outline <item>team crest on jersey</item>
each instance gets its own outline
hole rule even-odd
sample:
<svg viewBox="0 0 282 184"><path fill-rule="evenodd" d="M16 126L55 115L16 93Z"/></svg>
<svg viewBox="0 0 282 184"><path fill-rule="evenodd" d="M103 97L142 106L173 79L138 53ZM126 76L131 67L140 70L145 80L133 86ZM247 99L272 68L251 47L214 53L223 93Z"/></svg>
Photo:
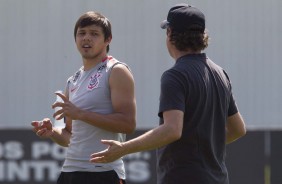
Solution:
<svg viewBox="0 0 282 184"><path fill-rule="evenodd" d="M100 73L96 73L95 75L91 76L90 81L87 87L88 90L92 90L98 87L99 83L99 78L103 75Z"/></svg>

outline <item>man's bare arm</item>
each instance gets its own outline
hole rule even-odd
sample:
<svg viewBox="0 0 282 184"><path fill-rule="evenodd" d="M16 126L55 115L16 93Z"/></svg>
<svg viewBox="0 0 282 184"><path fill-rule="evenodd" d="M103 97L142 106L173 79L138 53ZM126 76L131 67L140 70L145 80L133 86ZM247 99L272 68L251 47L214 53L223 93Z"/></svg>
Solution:
<svg viewBox="0 0 282 184"><path fill-rule="evenodd" d="M233 142L246 134L246 130L244 121L239 112L233 115L228 117L226 127L226 144Z"/></svg>

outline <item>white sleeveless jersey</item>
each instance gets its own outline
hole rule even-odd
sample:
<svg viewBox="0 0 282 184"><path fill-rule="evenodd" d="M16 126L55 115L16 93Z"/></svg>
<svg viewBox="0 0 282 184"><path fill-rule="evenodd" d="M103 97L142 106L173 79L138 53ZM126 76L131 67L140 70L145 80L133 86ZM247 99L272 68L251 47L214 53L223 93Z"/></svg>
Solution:
<svg viewBox="0 0 282 184"><path fill-rule="evenodd" d="M72 134L65 161L62 168L62 172L73 172L77 171L96 172L115 170L121 179L125 179L125 172L123 160L119 159L111 163L104 164L98 163L90 163L89 160L92 153L101 151L107 148L107 146L101 143L101 139L107 139L121 141L125 141L125 134L109 132L79 120L73 120L72 125ZM113 113L113 109L111 101L109 82L109 76L114 65L119 64L125 64L118 61L110 56L109 56L89 71L84 71L83 67L68 79L67 88L70 101L76 106L84 110L104 114L109 114Z"/></svg>

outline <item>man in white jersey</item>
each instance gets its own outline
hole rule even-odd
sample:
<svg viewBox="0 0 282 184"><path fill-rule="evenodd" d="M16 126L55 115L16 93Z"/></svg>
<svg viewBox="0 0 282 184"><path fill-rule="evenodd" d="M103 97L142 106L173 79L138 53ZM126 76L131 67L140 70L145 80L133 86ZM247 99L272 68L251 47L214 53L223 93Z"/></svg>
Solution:
<svg viewBox="0 0 282 184"><path fill-rule="evenodd" d="M60 145L67 147L67 154L57 184L92 184L96 183L101 184L118 184L125 183L125 173L123 160L119 159L107 164L94 164L89 162L89 157L91 153L100 151L108 147L100 142L101 139L113 139L119 141L125 141L125 134L131 133L135 130L136 122L136 106L134 90L134 79L128 67L111 56L108 55L109 47L112 38L111 25L108 19L99 13L95 12L87 12L80 17L77 21L74 30L74 34L76 46L82 57L83 64L81 68L71 77L67 81L66 89L64 94L56 93L65 102L55 102L51 108L59 107L63 108L52 115L58 119L65 118L66 127L62 129L54 128L49 118L46 118L41 121L32 121L33 130L40 138L49 138Z"/></svg>

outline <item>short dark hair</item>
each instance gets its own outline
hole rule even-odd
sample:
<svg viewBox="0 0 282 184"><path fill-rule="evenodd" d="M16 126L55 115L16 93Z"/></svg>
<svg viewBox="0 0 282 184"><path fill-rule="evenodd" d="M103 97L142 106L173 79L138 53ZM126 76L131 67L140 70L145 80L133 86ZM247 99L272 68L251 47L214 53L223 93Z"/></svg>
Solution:
<svg viewBox="0 0 282 184"><path fill-rule="evenodd" d="M176 48L181 51L185 51L188 49L192 50L193 51L199 51L203 50L208 47L208 43L209 37L205 29L204 33L202 30L202 27L198 25L191 25L187 30L179 32L179 31L170 27L171 33L170 38L169 38L172 44L175 45Z"/></svg>
<svg viewBox="0 0 282 184"><path fill-rule="evenodd" d="M106 17L101 14L97 12L90 11L85 13L77 20L77 21L74 28L74 37L76 40L76 36L78 28L81 28L92 25L96 25L101 27L103 31L104 37L105 40L111 37L112 37L111 27L111 23L110 22ZM107 52L109 52L109 44L107 47Z"/></svg>

